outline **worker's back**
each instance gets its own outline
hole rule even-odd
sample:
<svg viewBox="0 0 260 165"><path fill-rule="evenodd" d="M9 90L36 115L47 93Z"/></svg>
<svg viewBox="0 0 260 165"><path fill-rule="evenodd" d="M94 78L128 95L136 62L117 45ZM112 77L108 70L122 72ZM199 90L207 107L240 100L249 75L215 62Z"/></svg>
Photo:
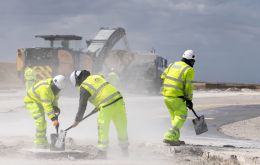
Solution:
<svg viewBox="0 0 260 165"><path fill-rule="evenodd" d="M31 88L28 90L27 95L24 99L25 102L29 102L31 101L36 102L40 104L44 102L50 101L52 102L56 99L51 89L51 84L52 80L50 77L49 79L43 80L42 80L37 83ZM45 100L41 100L44 98L45 98Z"/></svg>
<svg viewBox="0 0 260 165"><path fill-rule="evenodd" d="M194 73L194 69L184 62L182 61L178 61L173 64L169 65L169 66L162 75L161 77L163 81L163 87L162 94L165 96L171 96L176 97L183 96L185 95L184 90L185 92L185 84L187 80L187 76L191 77L192 76L193 78Z"/></svg>
<svg viewBox="0 0 260 165"><path fill-rule="evenodd" d="M120 92L116 89L116 87L107 82L103 76L99 75L91 75L86 78L81 85L81 87L85 88L91 95L91 97L89 101L97 107L99 107L107 104L114 101L115 100L121 96Z"/></svg>

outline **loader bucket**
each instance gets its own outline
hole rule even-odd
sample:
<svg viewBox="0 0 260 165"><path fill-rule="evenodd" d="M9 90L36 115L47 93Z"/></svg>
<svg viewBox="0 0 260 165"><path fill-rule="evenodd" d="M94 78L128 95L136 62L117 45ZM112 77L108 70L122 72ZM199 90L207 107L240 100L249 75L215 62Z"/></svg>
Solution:
<svg viewBox="0 0 260 165"><path fill-rule="evenodd" d="M204 115L200 116L199 117L192 120L196 134L197 135L199 135L203 133L208 131L207 125L205 120Z"/></svg>

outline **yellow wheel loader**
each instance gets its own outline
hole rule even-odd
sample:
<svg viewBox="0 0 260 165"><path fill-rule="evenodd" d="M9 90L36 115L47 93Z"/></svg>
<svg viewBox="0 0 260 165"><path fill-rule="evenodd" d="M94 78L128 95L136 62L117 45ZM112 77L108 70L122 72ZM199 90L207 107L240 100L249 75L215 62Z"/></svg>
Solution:
<svg viewBox="0 0 260 165"><path fill-rule="evenodd" d="M74 35L37 35L36 38L40 38L45 40L49 45L46 47L26 48L22 48L17 50L16 66L18 73L19 77L22 78L23 73L26 66L31 66L34 70L36 74L36 79L39 80L45 79L54 76L58 74L62 74L68 76L73 70L81 68L82 69L86 69L91 70L92 66L92 58L88 55L82 52L80 47L80 43L82 39L82 37Z"/></svg>
<svg viewBox="0 0 260 165"><path fill-rule="evenodd" d="M121 82L121 86L127 90L132 91L134 90L151 93L159 93L160 88L162 83L161 82L160 75L167 66L167 59L160 56L153 51L148 53L133 53L130 49L127 41L125 29L120 27L118 28L101 28L93 39L86 41L87 46L84 48L80 48L82 37L74 35L37 35L35 37L44 39L48 43L48 47L30 48L26 48L18 49L17 54L16 66L17 66L18 75L22 78L23 73L26 66L32 66L36 73L37 80L44 79L59 74L67 76L74 70L79 69L84 69L88 70L93 74L102 74L106 75L113 69L120 76ZM123 50L113 50L114 46L121 40L126 48Z"/></svg>

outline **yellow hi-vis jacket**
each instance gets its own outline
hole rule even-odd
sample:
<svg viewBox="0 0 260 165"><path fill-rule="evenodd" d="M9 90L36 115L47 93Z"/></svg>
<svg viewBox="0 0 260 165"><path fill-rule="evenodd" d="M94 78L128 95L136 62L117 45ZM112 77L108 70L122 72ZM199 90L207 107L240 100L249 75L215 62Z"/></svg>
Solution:
<svg viewBox="0 0 260 165"><path fill-rule="evenodd" d="M24 79L27 81L35 81L36 80L36 76L34 70L30 67L26 67L25 71L24 72Z"/></svg>
<svg viewBox="0 0 260 165"><path fill-rule="evenodd" d="M53 106L58 106L58 101L59 95L54 95L51 88L52 79L51 78L44 80L40 81L37 83L31 88L29 90L24 98L24 102L27 103L36 103L42 106L42 107L47 114L47 116L51 119L55 117L56 116L54 112Z"/></svg>
<svg viewBox="0 0 260 165"><path fill-rule="evenodd" d="M89 76L84 80L80 86L89 92L91 96L89 99L89 100L96 108L100 108L111 103L122 96L118 90L112 85L105 80L102 75L93 75Z"/></svg>
<svg viewBox="0 0 260 165"><path fill-rule="evenodd" d="M169 65L167 69L166 68L164 72L161 76L162 81L163 79L163 85L162 94L165 96L180 97L184 97L185 99L192 100L193 94L193 87L192 82L194 78L194 69L184 62L183 61L179 61Z"/></svg>

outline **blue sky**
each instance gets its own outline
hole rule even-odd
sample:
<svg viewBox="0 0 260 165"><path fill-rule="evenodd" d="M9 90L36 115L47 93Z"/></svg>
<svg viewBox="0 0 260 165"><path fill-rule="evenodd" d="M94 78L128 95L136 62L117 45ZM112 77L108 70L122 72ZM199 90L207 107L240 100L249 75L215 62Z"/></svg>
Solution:
<svg viewBox="0 0 260 165"><path fill-rule="evenodd" d="M171 61L179 59L184 50L189 49L194 49L197 55L197 61L195 65L196 73L196 80L226 82L260 83L259 69L260 53L258 52L260 44L260 0L123 0L42 0L0 0L0 18L1 22L0 31L0 61L15 61L16 48L31 47L38 46L39 40L33 37L37 34L71 34L80 35L87 39L93 38L100 27L122 27L126 29L127 36L130 46L133 51L147 51L154 47L158 53Z"/></svg>

